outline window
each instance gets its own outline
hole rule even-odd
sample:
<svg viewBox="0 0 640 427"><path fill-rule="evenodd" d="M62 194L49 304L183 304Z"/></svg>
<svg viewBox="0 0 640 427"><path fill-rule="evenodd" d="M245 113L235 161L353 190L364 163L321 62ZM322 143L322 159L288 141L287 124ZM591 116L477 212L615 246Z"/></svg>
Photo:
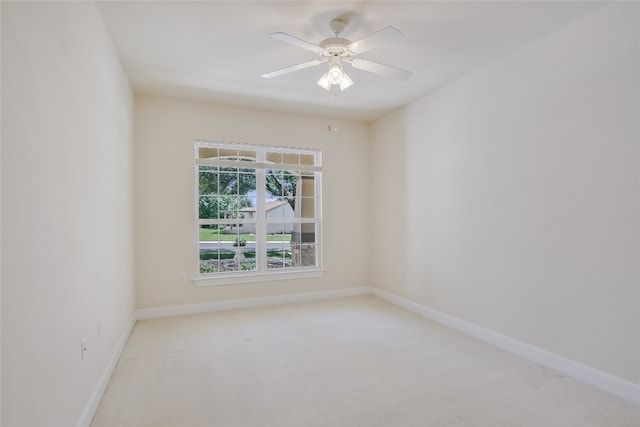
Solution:
<svg viewBox="0 0 640 427"><path fill-rule="evenodd" d="M272 279L277 276L302 277L315 276L321 274L321 151L315 150L201 141L195 141L196 169L196 205L197 217L198 277L194 280L197 285L206 285Z"/></svg>

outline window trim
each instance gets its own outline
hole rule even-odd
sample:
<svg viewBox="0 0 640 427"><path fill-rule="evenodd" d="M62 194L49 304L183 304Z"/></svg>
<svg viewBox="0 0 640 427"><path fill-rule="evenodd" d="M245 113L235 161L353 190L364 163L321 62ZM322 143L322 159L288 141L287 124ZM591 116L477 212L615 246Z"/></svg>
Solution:
<svg viewBox="0 0 640 427"><path fill-rule="evenodd" d="M322 181L322 152L318 149L251 144L206 140L194 140L195 154L194 170L195 178L194 198L195 216L196 264L192 281L196 287L235 284L243 284L290 279L315 278L324 276L323 252ZM319 177L315 182L315 192L316 214L313 221L316 225L316 266L261 270L258 264L256 270L221 272L210 274L200 273L200 227L203 221L199 216L198 202L200 197L199 190L199 166L203 165L236 167L247 168L248 163L241 161L222 161L215 159L205 159L199 158L199 148L205 146L241 150L256 150L256 161L251 163L251 168L256 168L257 179L259 175L258 170L265 172L269 169L310 172ZM269 152L278 152L292 154L314 154L315 165L300 165L266 162L265 155ZM259 215L258 224L266 225L268 221ZM263 211L265 207L258 204L257 208L258 212ZM261 188L259 181L256 186Z"/></svg>
<svg viewBox="0 0 640 427"><path fill-rule="evenodd" d="M287 279L301 279L321 277L324 275L324 268L312 267L307 268L302 267L294 269L279 271L277 268L267 272L239 272L219 273L216 275L204 275L200 274L192 279L192 282L198 287L235 284L245 284L259 282L277 281Z"/></svg>

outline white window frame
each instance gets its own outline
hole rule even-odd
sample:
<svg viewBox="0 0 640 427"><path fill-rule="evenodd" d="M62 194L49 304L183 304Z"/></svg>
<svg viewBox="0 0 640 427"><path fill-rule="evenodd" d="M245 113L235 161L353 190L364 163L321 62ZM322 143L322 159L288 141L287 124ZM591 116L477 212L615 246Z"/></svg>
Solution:
<svg viewBox="0 0 640 427"><path fill-rule="evenodd" d="M197 286L206 286L221 285L292 279L320 277L324 274L322 254L322 154L321 150L300 148L271 146L200 140L195 140L195 195L194 199L195 215L196 265L193 283ZM221 165L256 169L256 208L257 212L256 237L256 269L248 271L237 271L210 273L200 273L200 226L204 224L219 223L225 221L199 219L199 165ZM314 174L315 215L312 221L315 225L315 266L278 268L267 269L264 257L258 257L258 252L267 247L266 225L268 221L265 214L265 191L266 169L274 169L293 170ZM250 150L256 152L256 161L252 163L202 159L198 156L200 147L217 148L245 151ZM314 155L314 165L291 165L266 162L266 154L274 152L293 154ZM279 219L278 222L301 222L301 218ZM238 220L228 220L234 223ZM312 222L307 220L302 222Z"/></svg>

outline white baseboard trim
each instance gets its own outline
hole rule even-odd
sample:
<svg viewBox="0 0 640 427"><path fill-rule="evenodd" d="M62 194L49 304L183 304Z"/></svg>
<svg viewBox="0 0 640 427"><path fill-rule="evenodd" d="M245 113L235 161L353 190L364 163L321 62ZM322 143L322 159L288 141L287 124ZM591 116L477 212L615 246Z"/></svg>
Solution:
<svg viewBox="0 0 640 427"><path fill-rule="evenodd" d="M246 308L309 301L371 294L371 288L366 287L351 288L279 295L264 297L231 300L215 301L205 303L182 305L148 308L138 309L136 312L136 320L143 320L177 316Z"/></svg>
<svg viewBox="0 0 640 427"><path fill-rule="evenodd" d="M90 426L106 389L130 335L136 323L135 313L134 313L118 341L107 366L100 378L77 424L77 427L88 427Z"/></svg>
<svg viewBox="0 0 640 427"><path fill-rule="evenodd" d="M607 373L568 359L540 348L514 339L474 324L427 307L377 288L371 288L371 293L375 296L451 328L465 333L548 368L582 381L602 390L631 402L640 405L640 385L614 376Z"/></svg>
<svg viewBox="0 0 640 427"><path fill-rule="evenodd" d="M373 295L405 309L423 316L453 329L460 331L558 372L585 382L595 387L636 404L640 406L640 385L614 376L547 351L455 317L446 314L377 288L369 287L352 288L281 295L253 298L210 302L206 303L139 309L135 312L117 344L110 360L101 377L78 422L76 427L89 427L126 343L134 327L137 320L141 320L246 308L364 295Z"/></svg>
<svg viewBox="0 0 640 427"><path fill-rule="evenodd" d="M98 382L76 426L81 427L89 427L91 423L128 339L134 327L137 320L151 319L184 315L219 311L299 302L363 295L371 295L371 288L367 287L351 288L292 294L279 295L267 297L220 301L198 304L183 305L141 309L136 310L116 346L109 362Z"/></svg>

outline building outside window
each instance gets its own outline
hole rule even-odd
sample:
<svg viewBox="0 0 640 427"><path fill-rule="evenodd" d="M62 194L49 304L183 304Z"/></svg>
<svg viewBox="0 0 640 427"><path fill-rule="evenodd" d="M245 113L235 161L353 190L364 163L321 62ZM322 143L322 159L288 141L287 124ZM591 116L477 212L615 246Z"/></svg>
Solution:
<svg viewBox="0 0 640 427"><path fill-rule="evenodd" d="M205 141L196 141L195 146L198 269L200 275L194 280L197 286L259 280L270 280L277 277L303 277L319 275L322 271L321 242L321 152L317 150Z"/></svg>

